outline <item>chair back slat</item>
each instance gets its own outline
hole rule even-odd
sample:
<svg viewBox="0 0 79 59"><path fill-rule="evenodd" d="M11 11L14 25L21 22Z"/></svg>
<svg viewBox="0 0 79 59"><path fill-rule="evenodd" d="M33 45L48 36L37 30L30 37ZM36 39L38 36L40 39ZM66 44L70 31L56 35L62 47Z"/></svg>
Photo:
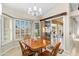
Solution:
<svg viewBox="0 0 79 59"><path fill-rule="evenodd" d="M61 44L61 42L60 42L56 43L56 44L53 50L52 51L52 55L55 56L57 55L59 48Z"/></svg>
<svg viewBox="0 0 79 59"><path fill-rule="evenodd" d="M25 47L24 49L24 46L23 46L21 41L19 41L20 46L21 48L22 54L23 56L24 51Z"/></svg>

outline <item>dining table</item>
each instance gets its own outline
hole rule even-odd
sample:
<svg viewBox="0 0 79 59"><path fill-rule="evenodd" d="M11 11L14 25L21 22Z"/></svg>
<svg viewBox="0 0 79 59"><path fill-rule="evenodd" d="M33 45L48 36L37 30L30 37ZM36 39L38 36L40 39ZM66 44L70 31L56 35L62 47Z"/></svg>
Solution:
<svg viewBox="0 0 79 59"><path fill-rule="evenodd" d="M36 39L38 40L30 39L26 39L23 43L29 47L31 49L29 50L36 51L46 47L47 46L51 43L50 40L42 39Z"/></svg>

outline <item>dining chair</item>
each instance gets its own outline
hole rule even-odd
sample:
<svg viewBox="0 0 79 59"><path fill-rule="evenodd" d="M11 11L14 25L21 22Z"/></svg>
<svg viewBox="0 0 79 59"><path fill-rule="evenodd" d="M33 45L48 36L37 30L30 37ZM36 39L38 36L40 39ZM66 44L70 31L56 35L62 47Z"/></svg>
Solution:
<svg viewBox="0 0 79 59"><path fill-rule="evenodd" d="M62 54L64 51L64 49L60 48L59 49L59 54Z"/></svg>
<svg viewBox="0 0 79 59"><path fill-rule="evenodd" d="M59 48L61 44L61 42L57 42L59 43L56 43L55 47L53 48L51 52L47 50L46 50L43 52L37 55L40 56L56 56L59 50Z"/></svg>
<svg viewBox="0 0 79 59"><path fill-rule="evenodd" d="M30 56L34 55L34 51L33 53L30 49L25 48L24 44L20 41L19 42L21 48L22 54L22 56Z"/></svg>

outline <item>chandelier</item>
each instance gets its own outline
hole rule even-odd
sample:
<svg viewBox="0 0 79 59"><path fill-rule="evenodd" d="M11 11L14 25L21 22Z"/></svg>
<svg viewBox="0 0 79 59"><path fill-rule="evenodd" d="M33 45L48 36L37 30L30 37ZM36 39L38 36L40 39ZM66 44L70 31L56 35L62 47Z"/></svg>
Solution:
<svg viewBox="0 0 79 59"><path fill-rule="evenodd" d="M33 16L41 16L42 14L42 9L41 8L37 8L35 5L33 8L28 8L28 14L32 15Z"/></svg>

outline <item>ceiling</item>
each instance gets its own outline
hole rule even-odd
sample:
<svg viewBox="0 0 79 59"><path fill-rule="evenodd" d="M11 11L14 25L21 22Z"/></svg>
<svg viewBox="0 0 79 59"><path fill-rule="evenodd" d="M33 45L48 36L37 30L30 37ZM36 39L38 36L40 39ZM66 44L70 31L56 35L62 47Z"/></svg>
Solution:
<svg viewBox="0 0 79 59"><path fill-rule="evenodd" d="M56 24L63 25L63 19L61 18L56 19L52 20L52 23Z"/></svg>
<svg viewBox="0 0 79 59"><path fill-rule="evenodd" d="M3 8L7 8L11 9L15 11L17 11L17 13L27 13L28 8L31 8L29 7L34 8L32 7L36 5L37 7L38 8L42 8L42 14L44 15L45 14L52 9L55 8L58 3L3 3L2 6Z"/></svg>

